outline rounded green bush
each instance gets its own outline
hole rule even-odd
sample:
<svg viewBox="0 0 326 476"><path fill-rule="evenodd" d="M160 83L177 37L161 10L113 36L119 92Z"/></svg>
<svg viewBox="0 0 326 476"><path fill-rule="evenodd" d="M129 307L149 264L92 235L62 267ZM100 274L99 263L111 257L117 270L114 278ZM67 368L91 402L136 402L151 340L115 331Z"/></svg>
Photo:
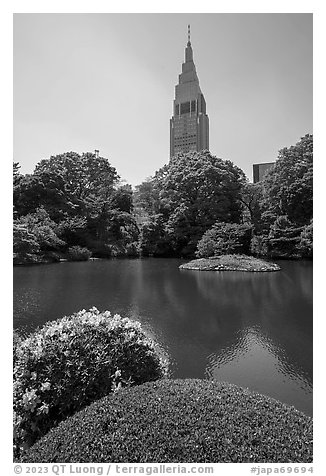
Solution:
<svg viewBox="0 0 326 476"><path fill-rule="evenodd" d="M28 337L16 344L14 371L14 436L15 454L19 455L21 449L28 447L59 422L87 405L111 392L122 385L136 385L165 376L167 372L167 362L158 346L142 329L140 324L118 315L111 316L109 311L100 313L95 307L87 311L83 310L71 316L47 323Z"/></svg>
<svg viewBox="0 0 326 476"><path fill-rule="evenodd" d="M226 223L217 221L212 227L205 232L197 244L197 250L195 254L199 258L206 258L214 256L238 253L248 254L250 249L250 244L252 231L252 227L246 224Z"/></svg>
<svg viewBox="0 0 326 476"><path fill-rule="evenodd" d="M87 261L92 255L91 250L90 252L87 248L76 245L77 246L73 246L68 249L67 256L68 260L73 261Z"/></svg>
<svg viewBox="0 0 326 476"><path fill-rule="evenodd" d="M23 458L23 462L34 463L66 462L79 463L122 462L127 463L180 462L210 463L227 462L270 462L294 463L312 462L312 419L300 412L273 399L230 384L204 380L171 380L166 379L155 382L147 383L140 386L121 390L96 402L60 424L34 445Z"/></svg>

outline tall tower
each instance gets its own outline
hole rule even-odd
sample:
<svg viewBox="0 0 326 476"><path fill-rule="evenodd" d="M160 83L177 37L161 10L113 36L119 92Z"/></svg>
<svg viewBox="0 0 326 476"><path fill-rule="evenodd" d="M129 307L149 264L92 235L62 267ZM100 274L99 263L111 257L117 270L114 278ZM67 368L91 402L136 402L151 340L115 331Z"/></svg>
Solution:
<svg viewBox="0 0 326 476"><path fill-rule="evenodd" d="M190 25L188 25L188 41L185 50L185 61L182 65L182 72L179 76L179 82L175 88L175 98L173 104L173 115L170 121L170 158L181 152L197 151L209 149L209 119L206 113L206 102L200 88L195 66L193 59L193 52L190 39Z"/></svg>

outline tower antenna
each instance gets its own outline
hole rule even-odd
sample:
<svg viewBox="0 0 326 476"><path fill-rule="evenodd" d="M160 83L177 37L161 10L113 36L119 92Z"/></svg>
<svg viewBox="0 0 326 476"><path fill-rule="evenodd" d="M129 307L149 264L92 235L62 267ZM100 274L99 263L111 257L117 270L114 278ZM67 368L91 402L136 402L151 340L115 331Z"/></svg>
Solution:
<svg viewBox="0 0 326 476"><path fill-rule="evenodd" d="M188 45L190 45L191 44L190 39L190 24L188 24Z"/></svg>

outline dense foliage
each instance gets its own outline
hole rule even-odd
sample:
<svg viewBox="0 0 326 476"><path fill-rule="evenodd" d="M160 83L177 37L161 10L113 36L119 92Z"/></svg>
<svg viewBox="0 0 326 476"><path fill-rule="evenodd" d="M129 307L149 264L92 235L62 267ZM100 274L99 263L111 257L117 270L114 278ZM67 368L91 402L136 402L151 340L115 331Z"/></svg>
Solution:
<svg viewBox="0 0 326 476"><path fill-rule="evenodd" d="M233 253L240 253L249 254L250 248L252 230L251 226L244 224L239 224L218 222L213 225L213 227L206 231L198 242L196 256L199 257L207 257L219 255L223 255Z"/></svg>
<svg viewBox="0 0 326 476"><path fill-rule="evenodd" d="M308 224L312 216L313 208L313 140L312 135L306 135L294 146L280 150L279 155L274 167L266 175L263 182L263 207L265 219L270 221L271 223L280 216L287 216L290 221L298 226Z"/></svg>
<svg viewBox="0 0 326 476"><path fill-rule="evenodd" d="M250 224L255 234L260 233L263 229L262 211L261 207L262 197L262 184L258 182L259 183L254 183L246 182L242 188L241 195L241 202L243 206L243 223Z"/></svg>
<svg viewBox="0 0 326 476"><path fill-rule="evenodd" d="M304 226L300 235L300 238L299 247L301 255L311 258L313 254L313 220L312 218L310 222L308 225Z"/></svg>
<svg viewBox="0 0 326 476"><path fill-rule="evenodd" d="M241 190L245 180L243 172L229 161L215 157L207 151L196 153L181 154L171 160L169 164L160 169L153 178L138 186L135 199L138 207L142 209L144 214L141 234L140 247L143 254L163 255L170 254L186 256L194 253L198 241L206 230L210 228L217 220L226 222L239 223L242 215Z"/></svg>
<svg viewBox="0 0 326 476"><path fill-rule="evenodd" d="M207 151L179 155L175 157L152 177L136 187L134 201L140 229L139 249L143 256L194 256L196 248L198 257L233 252L252 253L256 255L275 257L312 257L312 167L313 137L308 134L295 145L281 150L274 166L266 175L262 182L252 184L245 180L244 173L230 162L214 157Z"/></svg>
<svg viewBox="0 0 326 476"><path fill-rule="evenodd" d="M78 246L73 246L68 249L67 256L70 261L87 261L91 256L91 252L86 248Z"/></svg>
<svg viewBox="0 0 326 476"><path fill-rule="evenodd" d="M270 227L269 234L267 240L267 247L269 256L284 257L300 257L300 238L302 231L302 227L297 227L290 221L286 215L277 217Z"/></svg>
<svg viewBox="0 0 326 476"><path fill-rule="evenodd" d="M15 337L14 379L15 445L17 454L22 447L28 447L59 422L87 405L111 392L115 373L118 369L121 373L121 380L133 385L160 378L166 374L167 364L158 346L142 329L140 324L118 315L112 316L108 311L101 313L95 308L88 311L83 310L72 316L49 322L26 338L21 340Z"/></svg>
<svg viewBox="0 0 326 476"><path fill-rule="evenodd" d="M131 255L136 253L138 234L138 229L133 215L132 192L130 185L120 185L117 172L106 159L90 153L79 155L73 151L43 160L36 166L33 174L20 176L18 164L14 163L14 202L15 232L14 237L15 259L17 263L45 261L51 259L54 251L63 257L69 248L75 246L87 247L95 256Z"/></svg>
<svg viewBox="0 0 326 476"><path fill-rule="evenodd" d="M309 241L312 245L313 190L313 135L307 134L294 146L280 150L279 155L274 167L267 173L262 183L262 199L261 203L262 219L264 223L264 229L259 235L263 235L267 249L267 254L271 256L289 257L312 256L312 246L307 246L305 234L309 235Z"/></svg>
<svg viewBox="0 0 326 476"><path fill-rule="evenodd" d="M198 256L220 253L239 252L272 257L312 257L313 165L313 136L308 134L294 146L280 150L275 166L269 170L261 182L252 184L247 181L243 172L231 162L213 156L209 151L193 152L174 157L153 176L137 186L134 193L129 185L121 185L116 171L106 159L87 153L80 155L74 152L65 153L40 161L32 175L20 175L19 164L14 163L14 254L16 263L54 261L67 256L68 249L76 246L88 249L94 257L139 256L194 256L197 249ZM246 226L251 229L251 245L248 244L249 231L242 234Z"/></svg>
<svg viewBox="0 0 326 476"><path fill-rule="evenodd" d="M274 258L311 258L313 253L313 230L312 223L313 201L313 140L312 135L306 135L294 146L280 150L278 158L273 166L264 177L263 181L255 184L244 183L241 190L241 201L243 208L241 225L230 223L217 223L204 234L197 244L197 256L207 257L216 254L234 253L239 252ZM242 239L240 238L244 224L251 228L251 242L247 241L250 234L245 232Z"/></svg>
<svg viewBox="0 0 326 476"><path fill-rule="evenodd" d="M63 422L32 447L22 462L32 463L67 463L99 463L106 462L143 463L171 462L178 463L220 463L307 463L312 462L312 420L307 416L277 401L234 385L204 380L164 380L118 391L113 395L96 402L79 413Z"/></svg>
<svg viewBox="0 0 326 476"><path fill-rule="evenodd" d="M23 262L37 262L45 257L49 260L56 260L56 253L62 249L65 243L58 235L58 228L56 223L50 219L48 212L42 206L34 212L15 219L13 232L14 242L14 261Z"/></svg>

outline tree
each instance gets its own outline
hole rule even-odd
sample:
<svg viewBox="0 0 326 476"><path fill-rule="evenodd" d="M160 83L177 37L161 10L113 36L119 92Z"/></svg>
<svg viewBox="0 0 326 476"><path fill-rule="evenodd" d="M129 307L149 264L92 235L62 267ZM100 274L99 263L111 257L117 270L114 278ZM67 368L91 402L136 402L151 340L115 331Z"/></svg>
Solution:
<svg viewBox="0 0 326 476"><path fill-rule="evenodd" d="M311 222L303 228L303 229L300 236L299 249L301 253L302 256L308 258L312 258L313 254L313 219L311 219Z"/></svg>
<svg viewBox="0 0 326 476"><path fill-rule="evenodd" d="M199 242L198 242L196 254L197 257L209 257L224 254L243 253L247 254L250 249L251 233L252 229L250 225L218 222L213 225L213 227L206 231Z"/></svg>
<svg viewBox="0 0 326 476"><path fill-rule="evenodd" d="M144 212L148 215L155 214L160 206L158 205L159 199L159 191L156 181L152 176L136 187L134 195L134 206L140 213Z"/></svg>
<svg viewBox="0 0 326 476"><path fill-rule="evenodd" d="M262 196L259 201L261 208L261 225L258 232L259 236L254 236L252 244L252 251L257 254L265 253L274 257L298 257L303 253L305 239L303 233L304 228L309 226L313 213L313 135L307 134L294 146L280 150L274 167L268 171L261 183ZM307 239L309 242L309 228L307 228ZM303 241L301 250L301 235ZM312 245L312 235L311 242L308 246Z"/></svg>
<svg viewBox="0 0 326 476"><path fill-rule="evenodd" d="M145 218L152 215L161 214L165 211L164 204L160 195L164 185L165 178L167 177L170 165L166 164L156 172L154 176L147 178L144 182L139 185L137 185L134 194L134 206L138 217Z"/></svg>
<svg viewBox="0 0 326 476"><path fill-rule="evenodd" d="M13 180L14 186L15 186L21 176L19 170L21 167L19 163L20 162L13 162Z"/></svg>
<svg viewBox="0 0 326 476"><path fill-rule="evenodd" d="M205 231L217 221L239 222L242 214L242 207L240 201L241 188L245 182L245 177L242 171L231 162L213 156L207 151L179 155L171 159L170 163L158 171L153 178L138 188L142 202L149 215L160 215L165 223L165 230L168 235L170 244L176 255L190 255L194 253L198 241Z"/></svg>
<svg viewBox="0 0 326 476"><path fill-rule="evenodd" d="M267 173L262 183L263 189L263 198L262 202L263 212L263 217L266 223L270 225L280 216L287 216L290 221L297 226L308 225L312 217L313 209L313 135L307 134L294 146L280 150L279 155L274 167Z"/></svg>
<svg viewBox="0 0 326 476"><path fill-rule="evenodd" d="M267 256L268 252L267 241L268 243L268 237L265 235L253 235L252 238L250 246L250 252L255 256Z"/></svg>
<svg viewBox="0 0 326 476"><path fill-rule="evenodd" d="M29 231L27 225L19 223L14 223L13 228L13 244L14 262L21 263L33 261L36 261L36 257L40 250L39 245L33 233Z"/></svg>
<svg viewBox="0 0 326 476"><path fill-rule="evenodd" d="M173 252L169 238L166 231L164 217L160 214L149 216L147 220L142 224L140 233L139 238L139 249L142 256L171 256Z"/></svg>
<svg viewBox="0 0 326 476"><path fill-rule="evenodd" d="M57 232L57 226L55 222L51 220L48 214L44 208L40 206L35 213L28 214L19 218L16 222L17 226L21 225L31 234L38 245L38 248L41 253L45 253L58 250L65 245L65 242L58 237Z"/></svg>
<svg viewBox="0 0 326 476"><path fill-rule="evenodd" d="M80 155L74 152L68 152L68 153L52 156L47 160L43 160L36 166L34 174L46 181L53 180L57 181L60 191L65 199L67 207L71 213L74 209L75 214L90 217L99 216L104 212L110 200L115 186L118 184L119 178L115 168L111 166L107 160L102 157L98 157L91 153L87 153Z"/></svg>
<svg viewBox="0 0 326 476"><path fill-rule="evenodd" d="M60 221L57 226L57 233L58 237L64 241L69 246L85 246L87 242L88 231L87 226L87 221L85 217L77 216L67 217Z"/></svg>
<svg viewBox="0 0 326 476"><path fill-rule="evenodd" d="M299 242L300 244L300 236L302 232L302 227L297 227L294 223L290 221L286 215L278 217L272 225L268 236L267 245L267 252L270 257L280 257L284 258L289 257L295 258L300 257Z"/></svg>
<svg viewBox="0 0 326 476"><path fill-rule="evenodd" d="M110 256L112 247L117 245L118 253L125 254L125 248L130 249L131 244L138 240L138 228L133 216L133 209L132 190L130 185L121 185L115 168L111 166L107 159L98 157L91 153L78 154L73 151L43 159L36 167L33 174L19 177L14 188L14 202L16 214L20 218L39 215L40 206L48 215L48 219L53 221L57 226L55 232L57 239L62 239L67 246L87 246L94 250L96 256ZM46 229L49 233L54 230L52 225ZM45 228L42 233L45 240ZM40 231L40 224L37 229Z"/></svg>
<svg viewBox="0 0 326 476"><path fill-rule="evenodd" d="M125 184L127 185L122 185L112 191L112 194L110 203L110 207L113 209L120 210L129 214L133 212L133 192L130 184Z"/></svg>
<svg viewBox="0 0 326 476"><path fill-rule="evenodd" d="M254 184L247 181L242 187L241 196L240 200L243 205L243 218L244 222L252 225L254 233L259 233L263 230L262 213L261 205L262 195L262 184L258 182Z"/></svg>
<svg viewBox="0 0 326 476"><path fill-rule="evenodd" d="M75 207L65 194L63 181L61 176L55 174L45 173L40 174L28 174L21 176L18 182L14 185L13 198L14 205L17 216L22 216L31 213L35 213L38 208L42 206L46 209L52 219L58 221L69 214L75 214Z"/></svg>

